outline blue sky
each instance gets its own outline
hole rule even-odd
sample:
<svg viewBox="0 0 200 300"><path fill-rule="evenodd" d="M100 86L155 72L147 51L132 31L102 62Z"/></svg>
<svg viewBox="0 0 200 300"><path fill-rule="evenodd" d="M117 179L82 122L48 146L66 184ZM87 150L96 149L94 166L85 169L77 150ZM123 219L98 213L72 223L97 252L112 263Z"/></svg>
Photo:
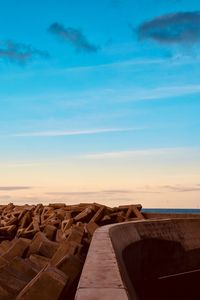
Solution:
<svg viewBox="0 0 200 300"><path fill-rule="evenodd" d="M199 1L179 0L147 0L133 1L129 0L75 1L54 0L42 1L9 0L1 3L0 20L0 196L1 202L14 201L48 201L52 200L75 201L85 201L85 194L92 201L99 199L111 205L125 202L140 202L146 207L199 207L200 177L200 137L199 133L200 89L200 6Z"/></svg>

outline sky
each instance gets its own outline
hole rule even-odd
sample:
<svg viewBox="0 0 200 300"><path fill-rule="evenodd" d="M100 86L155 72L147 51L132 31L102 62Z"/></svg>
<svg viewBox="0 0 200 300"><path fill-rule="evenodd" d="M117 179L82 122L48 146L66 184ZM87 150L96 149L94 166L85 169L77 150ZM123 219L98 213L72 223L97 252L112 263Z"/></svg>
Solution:
<svg viewBox="0 0 200 300"><path fill-rule="evenodd" d="M140 203L146 208L200 208L200 202L200 78L200 4L198 0L71 0L9 0L1 1L0 22L0 203L35 203L64 202L68 203L89 202L100 202L111 206L129 203Z"/></svg>

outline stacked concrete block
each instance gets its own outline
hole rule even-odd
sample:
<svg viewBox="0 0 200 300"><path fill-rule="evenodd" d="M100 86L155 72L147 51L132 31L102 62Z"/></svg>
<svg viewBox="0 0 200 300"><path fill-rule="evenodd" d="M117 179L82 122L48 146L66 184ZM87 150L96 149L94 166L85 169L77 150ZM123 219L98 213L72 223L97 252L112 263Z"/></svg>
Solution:
<svg viewBox="0 0 200 300"><path fill-rule="evenodd" d="M143 218L140 205L125 206L112 208L96 203L91 204L85 203L74 205L68 205L61 203L46 204L15 206L15 204L0 205L0 300L30 300L37 299L56 300L73 299L82 269L93 234L98 227L107 224L122 222L130 220Z"/></svg>

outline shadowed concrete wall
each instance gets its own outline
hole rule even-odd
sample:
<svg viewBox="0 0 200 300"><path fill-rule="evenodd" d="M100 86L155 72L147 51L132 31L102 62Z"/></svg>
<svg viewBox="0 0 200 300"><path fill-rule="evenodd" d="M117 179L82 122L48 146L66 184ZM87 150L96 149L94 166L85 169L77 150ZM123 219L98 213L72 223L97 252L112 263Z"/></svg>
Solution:
<svg viewBox="0 0 200 300"><path fill-rule="evenodd" d="M160 299L196 299L198 292L200 294L196 282L200 277L200 272L197 271L200 269L200 220L191 220L167 220L155 222L150 221L120 225L110 228L110 234L122 277L128 289L130 299L145 299L149 298Z"/></svg>

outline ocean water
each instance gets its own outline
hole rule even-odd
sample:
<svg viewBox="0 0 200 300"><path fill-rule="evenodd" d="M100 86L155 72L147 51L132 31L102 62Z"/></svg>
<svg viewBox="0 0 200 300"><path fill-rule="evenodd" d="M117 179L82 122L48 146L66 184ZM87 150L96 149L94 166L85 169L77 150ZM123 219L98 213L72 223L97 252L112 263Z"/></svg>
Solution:
<svg viewBox="0 0 200 300"><path fill-rule="evenodd" d="M161 208L163 209L155 208L150 208L146 209L144 208L143 207L142 212L153 213L167 213L184 214L200 214L200 209L173 209L167 208L165 209Z"/></svg>

